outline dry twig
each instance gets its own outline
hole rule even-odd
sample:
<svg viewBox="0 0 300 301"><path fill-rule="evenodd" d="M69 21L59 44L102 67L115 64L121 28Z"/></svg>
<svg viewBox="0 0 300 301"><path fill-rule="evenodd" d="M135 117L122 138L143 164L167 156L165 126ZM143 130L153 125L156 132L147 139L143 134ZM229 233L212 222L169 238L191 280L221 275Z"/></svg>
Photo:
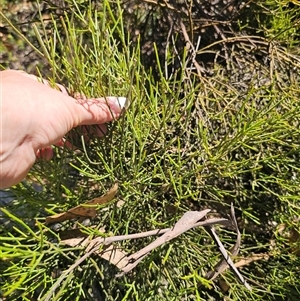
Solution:
<svg viewBox="0 0 300 301"><path fill-rule="evenodd" d="M141 262L152 250L173 239L191 229L199 226L203 226L213 238L222 254L223 258L213 271L207 274L207 278L211 280L216 278L221 273L229 266L240 281L249 289L252 289L240 274L236 268L214 230L213 225L217 224L222 225L231 225L233 224L238 234L238 238L235 246L231 249L231 253L235 255L238 253L241 237L240 233L238 229L234 213L233 206L231 210L232 221L222 218L213 218L201 221L210 211L210 209L199 211L192 211L186 212L172 228L148 231L141 233L109 237L98 237L90 240L89 238L84 239L80 238L66 239L61 242L70 246L81 246L86 247L86 254L75 263L57 280L58 284L56 283L51 290L51 294L53 294L54 290L58 287L62 280L92 254L94 253L108 261L112 264L119 268L122 272L115 276L119 277L129 272ZM112 245L115 242L131 239L135 239L152 236L155 235L162 235L144 248L129 256L123 251L118 249ZM99 246L102 246L102 250L99 250ZM103 246L110 246L105 248L104 249Z"/></svg>
<svg viewBox="0 0 300 301"><path fill-rule="evenodd" d="M251 290L251 286L250 286L239 272L234 264L232 260L226 251L222 243L219 239L215 232L214 228L210 226L204 226L205 230L206 229L217 245L223 257L223 258L214 268L214 270L207 273L206 276L207 279L211 280L215 279L218 275L225 271L228 265L234 274L242 284L244 284L247 289ZM237 233L237 240L234 246L232 247L231 252L232 256L236 256L238 253L240 247L241 239L241 234L238 228L237 222L235 217L234 208L232 204L231 205L231 216L233 225Z"/></svg>

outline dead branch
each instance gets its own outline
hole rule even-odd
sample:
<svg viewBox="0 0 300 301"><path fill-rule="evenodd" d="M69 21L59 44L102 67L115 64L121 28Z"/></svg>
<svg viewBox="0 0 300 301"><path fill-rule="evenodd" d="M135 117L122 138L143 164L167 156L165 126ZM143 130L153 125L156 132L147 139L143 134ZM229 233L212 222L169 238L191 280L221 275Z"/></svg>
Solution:
<svg viewBox="0 0 300 301"><path fill-rule="evenodd" d="M210 226L204 226L204 227L211 236L217 245L223 257L223 259L215 266L214 270L207 273L206 278L210 280L213 280L229 266L231 270L238 279L247 289L251 290L251 286L248 284L244 278L239 272L227 252L219 238L216 234L214 228ZM237 240L234 246L232 247L231 252L232 255L235 256L237 255L240 247L241 240L241 236L237 223L235 216L234 209L233 205L231 203L231 216L233 224L237 233Z"/></svg>
<svg viewBox="0 0 300 301"><path fill-rule="evenodd" d="M145 232L126 235L117 236L102 238L104 237L97 237L93 239L85 238L75 238L63 240L62 243L71 246L84 246L86 254L77 261L66 271L59 278L47 296L52 295L55 290L66 276L71 272L93 253L108 261L123 271L115 277L120 277L134 269L151 251L175 238L191 229L202 225L212 237L216 243L223 257L213 270L206 275L207 279L213 280L229 266L240 282L244 284L246 288L251 289L250 285L247 283L234 265L231 259L214 230L213 225L220 224L218 225L233 226L237 233L237 241L231 251L231 255L237 255L241 240L241 235L238 229L232 205L231 210L231 221L223 218L213 218L201 221L210 211L210 209L199 211L189 211L184 214L172 228L154 230ZM155 235L161 235L157 239L142 249L131 255L128 255L123 251L116 248L113 243L120 241L131 239L135 239L152 236ZM45 298L45 301L50 300ZM108 246L106 248L102 246ZM101 249L99 250L100 245Z"/></svg>

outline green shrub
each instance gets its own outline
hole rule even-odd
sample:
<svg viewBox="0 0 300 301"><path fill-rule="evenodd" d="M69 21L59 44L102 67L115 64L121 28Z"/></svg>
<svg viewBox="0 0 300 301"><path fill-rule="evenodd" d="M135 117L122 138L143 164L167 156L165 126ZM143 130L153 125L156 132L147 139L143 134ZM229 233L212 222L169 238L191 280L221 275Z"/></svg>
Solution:
<svg viewBox="0 0 300 301"><path fill-rule="evenodd" d="M216 246L202 228L190 231L153 252L140 263L131 274L115 279L118 269L94 254L65 278L50 300L298 300L300 287L298 279L300 258L294 251L300 250L297 235L299 228L299 148L300 144L299 71L300 61L293 46L297 44L296 29L292 29L288 16L298 14L297 7L287 11L282 2L267 4L259 11L260 3L234 10L234 15L215 16L216 21L208 25L205 34L213 38L200 41L195 37L201 33L196 15L186 13L186 7L182 3L124 2L106 0L101 3L90 1L65 1L59 9L57 1L40 11L40 18L49 13L47 20L32 24L31 31L25 38L39 53L48 68L37 68L37 72L53 81L65 83L70 92L81 92L88 96L118 95L127 97L132 103L121 119L110 124L108 133L104 139L93 138L86 146L81 143L79 129L74 130L78 136L76 151L57 148L55 158L49 162L37 162L26 181L12 188L15 200L3 209L3 215L9 217L0 226L0 275L1 290L8 300L44 300L59 276L84 255L84 248L62 245L57 227L44 225L44 216L65 211L105 192L116 180L120 184L117 200L125 202L121 207L114 202L99 211L99 216L82 229L94 238L104 226L106 235L122 235L172 226L188 210L213 209L213 216L227 216L233 202L242 236L242 247L237 262L242 259L249 261L240 270L254 289L250 292L227 270L214 282L205 280L205 275L218 261L220 257ZM153 241L149 238L116 244L126 253L133 253ZM236 238L233 231L219 228L218 233L228 250L234 243ZM173 28L165 28L168 16L174 17L176 21ZM61 225L60 231L71 229L75 223L67 222ZM157 43L153 43L153 31L162 30ZM243 19L247 10L256 16L256 20ZM191 8L201 10L200 3L191 1ZM270 11L283 12L278 21ZM14 37L25 36L15 26ZM284 42L290 49L285 48L277 41ZM3 22L12 22L12 16ZM254 31L249 24L258 26ZM183 11L177 13L180 4Z"/></svg>

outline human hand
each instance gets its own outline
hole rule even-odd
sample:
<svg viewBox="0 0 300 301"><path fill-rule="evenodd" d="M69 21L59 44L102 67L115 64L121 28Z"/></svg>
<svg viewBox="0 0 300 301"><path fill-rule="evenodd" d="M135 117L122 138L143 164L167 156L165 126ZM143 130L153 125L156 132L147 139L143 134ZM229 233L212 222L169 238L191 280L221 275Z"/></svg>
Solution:
<svg viewBox="0 0 300 301"><path fill-rule="evenodd" d="M0 188L5 188L13 185L21 181L27 174L29 170L36 160L37 154L42 150L53 144L59 143L65 134L73 128L79 125L87 125L98 124L100 132L105 132L105 123L112 121L120 116L122 109L125 105L125 97L117 98L113 97L86 99L77 99L70 97L62 86L59 86L62 91L56 90L50 87L48 82L41 83L36 77L21 71L12 70L0 71L0 167Z"/></svg>

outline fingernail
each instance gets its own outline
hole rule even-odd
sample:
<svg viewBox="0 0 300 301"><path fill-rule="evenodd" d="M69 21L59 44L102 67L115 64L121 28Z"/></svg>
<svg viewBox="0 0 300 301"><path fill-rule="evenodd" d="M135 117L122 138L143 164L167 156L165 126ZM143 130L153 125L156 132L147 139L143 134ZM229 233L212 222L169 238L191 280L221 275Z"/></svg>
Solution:
<svg viewBox="0 0 300 301"><path fill-rule="evenodd" d="M115 112L118 113L124 109L126 109L128 106L129 105L126 97L107 97L109 98L105 98L108 100L110 108Z"/></svg>
<svg viewBox="0 0 300 301"><path fill-rule="evenodd" d="M115 97L109 96L111 97L106 97L106 100L108 105L112 111L113 113L118 115L123 112L123 109L127 109L128 107L128 102L126 98L127 97Z"/></svg>
<svg viewBox="0 0 300 301"><path fill-rule="evenodd" d="M126 108L126 99L127 101L126 97L117 97L117 101L119 106L120 106L121 109Z"/></svg>

